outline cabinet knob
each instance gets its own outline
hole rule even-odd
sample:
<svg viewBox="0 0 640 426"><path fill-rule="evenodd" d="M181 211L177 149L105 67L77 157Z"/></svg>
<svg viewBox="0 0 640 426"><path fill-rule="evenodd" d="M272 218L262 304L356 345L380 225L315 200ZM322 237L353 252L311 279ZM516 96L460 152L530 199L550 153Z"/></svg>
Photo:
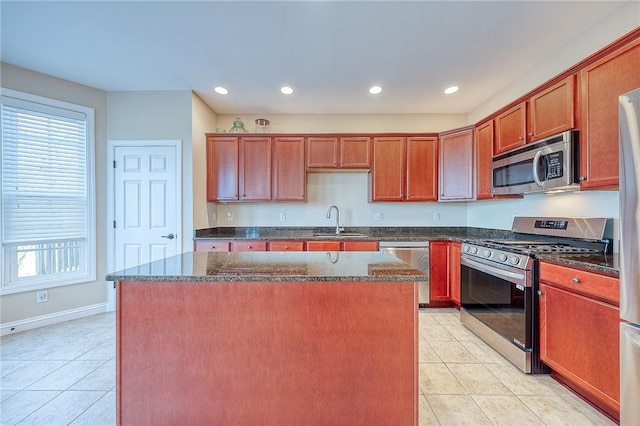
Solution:
<svg viewBox="0 0 640 426"><path fill-rule="evenodd" d="M544 292L540 290L539 291L538 289L537 294L540 296L544 295Z"/></svg>
<svg viewBox="0 0 640 426"><path fill-rule="evenodd" d="M576 284L578 284L582 281L579 278L575 277L571 279L571 281Z"/></svg>
<svg viewBox="0 0 640 426"><path fill-rule="evenodd" d="M585 181L586 179L586 177L584 176L579 176L578 180L581 181Z"/></svg>
<svg viewBox="0 0 640 426"><path fill-rule="evenodd" d="M533 132L529 132L528 135L530 136L534 136L534 133Z"/></svg>
<svg viewBox="0 0 640 426"><path fill-rule="evenodd" d="M519 135L518 140L520 140L520 141L524 139L521 135L520 137Z"/></svg>

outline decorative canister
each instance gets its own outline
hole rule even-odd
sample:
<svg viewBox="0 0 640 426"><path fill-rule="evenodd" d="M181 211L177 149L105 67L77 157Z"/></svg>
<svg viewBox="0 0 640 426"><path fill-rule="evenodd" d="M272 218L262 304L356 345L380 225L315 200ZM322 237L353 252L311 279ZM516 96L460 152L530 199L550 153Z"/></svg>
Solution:
<svg viewBox="0 0 640 426"><path fill-rule="evenodd" d="M236 118L234 121L233 126L229 131L231 133L244 133L248 131L244 128L244 124L240 118Z"/></svg>
<svg viewBox="0 0 640 426"><path fill-rule="evenodd" d="M269 131L270 121L266 119L262 118L259 118L255 120L255 132L258 133L268 133Z"/></svg>

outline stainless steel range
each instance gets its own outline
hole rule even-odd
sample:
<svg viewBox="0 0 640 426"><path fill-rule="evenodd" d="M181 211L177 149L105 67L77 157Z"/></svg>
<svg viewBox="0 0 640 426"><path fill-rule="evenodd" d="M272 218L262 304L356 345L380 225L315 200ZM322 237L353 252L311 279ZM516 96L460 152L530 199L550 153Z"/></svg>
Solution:
<svg viewBox="0 0 640 426"><path fill-rule="evenodd" d="M596 253L611 253L612 220L599 218L549 218L515 217L512 228L513 240L471 240L463 242L461 249L461 303L460 320L468 328L525 373L545 373L549 370L540 362L538 350L538 289L537 256L544 254L570 255Z"/></svg>

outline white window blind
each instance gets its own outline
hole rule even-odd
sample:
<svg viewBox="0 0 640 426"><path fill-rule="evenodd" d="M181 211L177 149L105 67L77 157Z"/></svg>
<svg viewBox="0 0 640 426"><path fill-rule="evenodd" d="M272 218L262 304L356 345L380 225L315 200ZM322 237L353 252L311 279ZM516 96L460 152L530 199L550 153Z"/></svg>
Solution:
<svg viewBox="0 0 640 426"><path fill-rule="evenodd" d="M2 267L4 271L0 294L10 293L77 283L95 280L95 198L93 182L93 110L89 108L18 92L2 89L0 120L2 141L1 157L0 238L2 245Z"/></svg>
<svg viewBox="0 0 640 426"><path fill-rule="evenodd" d="M85 238L87 226L86 219L87 192L86 171L86 119L77 119L6 105L2 105L2 128L3 136L2 159L3 228L2 239L4 244L58 241L62 239L72 239Z"/></svg>

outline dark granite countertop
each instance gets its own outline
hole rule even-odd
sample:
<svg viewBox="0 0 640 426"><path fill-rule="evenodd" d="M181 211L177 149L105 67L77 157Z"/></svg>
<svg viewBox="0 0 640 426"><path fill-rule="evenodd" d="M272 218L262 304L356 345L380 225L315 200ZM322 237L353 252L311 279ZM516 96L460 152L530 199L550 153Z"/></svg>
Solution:
<svg viewBox="0 0 640 426"><path fill-rule="evenodd" d="M353 239L360 240L369 238L380 241L408 241L447 240L458 241L481 238L509 239L512 235L511 231L492 229L457 227L347 227L344 232L350 234L356 233L364 235L359 237L338 237L342 239ZM317 240L338 239L334 234L336 227L220 227L216 228L199 229L194 231L194 240L230 240L234 239L251 240Z"/></svg>
<svg viewBox="0 0 640 426"><path fill-rule="evenodd" d="M344 232L362 234L362 237L353 237L356 241L370 239L387 242L400 241L421 241L438 240L459 241L479 239L513 239L512 231L469 227L349 227ZM335 231L335 227L220 227L216 228L194 230L194 240L231 240L235 239L248 240L317 240L338 239L330 234ZM567 266L585 269L595 272L615 276L619 275L618 254L600 255L565 255L541 254L537 257L543 260ZM340 239L348 239L352 237L340 237ZM321 236L317 234L327 234Z"/></svg>
<svg viewBox="0 0 640 426"><path fill-rule="evenodd" d="M570 267L585 269L594 272L619 277L619 254L577 254L573 255L565 254L561 255L545 254L541 254L537 257L544 261L558 264Z"/></svg>
<svg viewBox="0 0 640 426"><path fill-rule="evenodd" d="M396 281L401 282L427 280L425 273L413 268L390 253L384 252L190 252L106 275L106 281L192 281L209 282L284 281Z"/></svg>

